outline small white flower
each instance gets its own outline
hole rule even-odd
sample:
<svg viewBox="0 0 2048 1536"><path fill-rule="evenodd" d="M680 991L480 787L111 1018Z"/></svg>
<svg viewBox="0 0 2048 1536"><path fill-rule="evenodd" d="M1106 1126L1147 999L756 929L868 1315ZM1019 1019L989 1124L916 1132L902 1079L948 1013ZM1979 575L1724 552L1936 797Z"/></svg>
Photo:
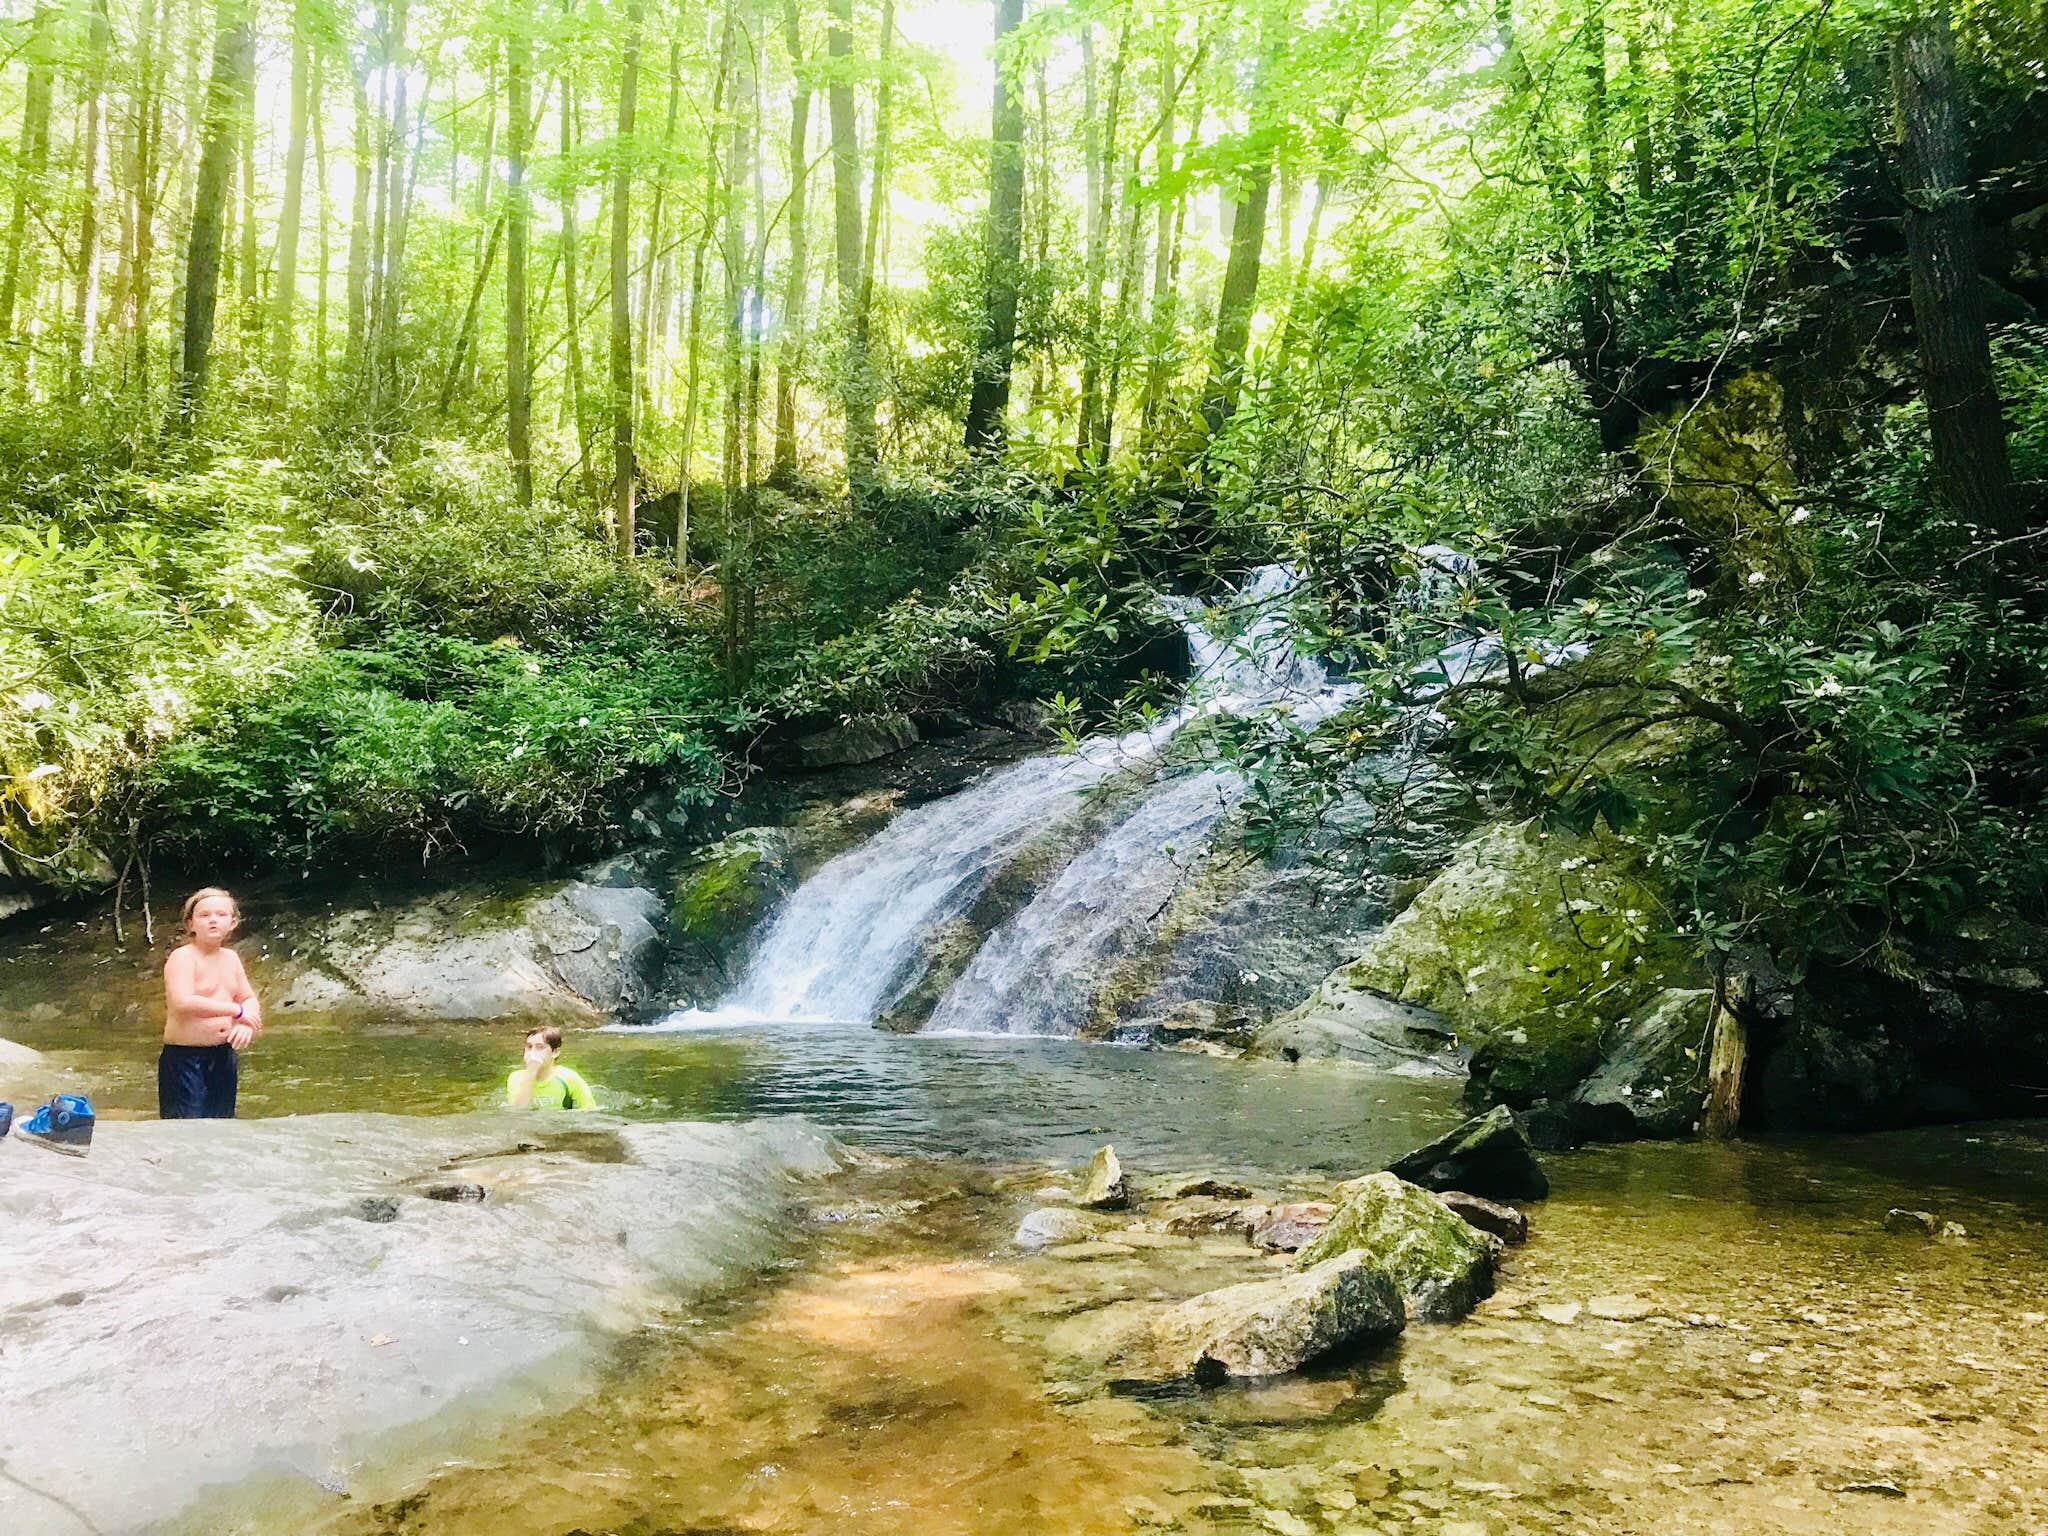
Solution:
<svg viewBox="0 0 2048 1536"><path fill-rule="evenodd" d="M1752 570L1747 579L1750 586L1762 585L1766 579L1765 573L1760 570Z"/></svg>
<svg viewBox="0 0 2048 1536"><path fill-rule="evenodd" d="M1831 697L1843 693L1843 686L1837 678L1828 677L1819 684L1815 691L1818 695Z"/></svg>
<svg viewBox="0 0 2048 1536"><path fill-rule="evenodd" d="M1802 523L1810 517L1810 510L1804 506L1794 510L1790 516L1789 521L1794 524Z"/></svg>
<svg viewBox="0 0 2048 1536"><path fill-rule="evenodd" d="M40 689L31 689L16 695L16 701L24 711L31 712L47 708L54 702L53 697Z"/></svg>

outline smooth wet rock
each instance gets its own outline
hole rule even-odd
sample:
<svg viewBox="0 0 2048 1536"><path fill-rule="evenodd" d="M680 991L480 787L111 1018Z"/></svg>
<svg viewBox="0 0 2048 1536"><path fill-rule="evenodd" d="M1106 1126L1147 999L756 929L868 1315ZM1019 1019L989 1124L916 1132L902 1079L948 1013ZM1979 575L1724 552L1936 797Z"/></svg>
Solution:
<svg viewBox="0 0 2048 1536"><path fill-rule="evenodd" d="M1324 1230L1296 1256L1297 1266L1311 1267L1345 1252L1362 1252L1398 1284L1415 1316L1431 1321L1461 1318L1491 1293L1502 1245L1498 1239L1471 1227L1428 1191L1388 1173L1379 1173L1341 1185L1339 1207Z"/></svg>
<svg viewBox="0 0 2048 1536"><path fill-rule="evenodd" d="M357 1204L357 1215L361 1220L375 1224L388 1223L398 1220L400 1213L400 1203L395 1197L383 1196L364 1197Z"/></svg>
<svg viewBox="0 0 2048 1536"><path fill-rule="evenodd" d="M1404 1325L1404 1309L1397 1285L1362 1253L1347 1253L1293 1274L1220 1288L1157 1311L1115 1349L1109 1363L1112 1373L1121 1379L1148 1380L1255 1378L1286 1374L1327 1356L1395 1336Z"/></svg>
<svg viewBox="0 0 2048 1536"><path fill-rule="evenodd" d="M1559 1326L1568 1326L1576 1322L1583 1310L1582 1304L1577 1302L1539 1304L1535 1309L1536 1315L1543 1320Z"/></svg>
<svg viewBox="0 0 2048 1536"><path fill-rule="evenodd" d="M1094 1209L1124 1209L1130 1204L1130 1192L1124 1171L1112 1145L1105 1145L1095 1153L1087 1172L1078 1200L1079 1205Z"/></svg>
<svg viewBox="0 0 2048 1536"><path fill-rule="evenodd" d="M1935 1237L1939 1231L1939 1224L1932 1212L1895 1208L1888 1209L1883 1219L1883 1225L1887 1231L1897 1233L1909 1233L1930 1238Z"/></svg>
<svg viewBox="0 0 2048 1536"><path fill-rule="evenodd" d="M695 852L673 878L669 923L680 938L715 949L732 944L762 919L797 883L792 834L780 827L754 827L738 830Z"/></svg>
<svg viewBox="0 0 2048 1536"><path fill-rule="evenodd" d="M440 1202L462 1204L482 1203L489 1197L485 1186L472 1182L456 1182L430 1186L421 1190L426 1198Z"/></svg>
<svg viewBox="0 0 2048 1536"><path fill-rule="evenodd" d="M1336 1205L1330 1202L1291 1202L1274 1207L1250 1228L1249 1239L1253 1245L1271 1252L1296 1252L1318 1236L1335 1213Z"/></svg>
<svg viewBox="0 0 2048 1536"><path fill-rule="evenodd" d="M1017 1245L1028 1250L1041 1250L1049 1247L1082 1241L1092 1232L1092 1224L1080 1212L1067 1208L1040 1208L1031 1212L1022 1220L1013 1238Z"/></svg>
<svg viewBox="0 0 2048 1536"><path fill-rule="evenodd" d="M1512 1112L1504 1106L1497 1106L1485 1114L1469 1120L1442 1137L1392 1163L1387 1171L1406 1181L1431 1190L1460 1190L1490 1199L1507 1200L1541 1199L1549 1193L1547 1180Z"/></svg>
<svg viewBox="0 0 2048 1536"><path fill-rule="evenodd" d="M1608 1321L1639 1321L1655 1314L1657 1309L1653 1303L1633 1294L1616 1294L1592 1297L1586 1304L1586 1313L1595 1318Z"/></svg>
<svg viewBox="0 0 2048 1536"><path fill-rule="evenodd" d="M1510 1246L1522 1244L1528 1236L1528 1222L1525 1214L1511 1206L1483 1198L1463 1191L1454 1190L1439 1193L1439 1197L1446 1206L1470 1225L1497 1238Z"/></svg>

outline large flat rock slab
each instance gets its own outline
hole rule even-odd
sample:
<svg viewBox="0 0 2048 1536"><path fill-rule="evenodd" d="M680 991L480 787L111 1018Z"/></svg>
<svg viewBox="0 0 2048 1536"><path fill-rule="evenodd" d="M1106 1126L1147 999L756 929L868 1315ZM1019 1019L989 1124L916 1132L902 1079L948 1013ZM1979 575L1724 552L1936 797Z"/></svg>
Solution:
<svg viewBox="0 0 2048 1536"><path fill-rule="evenodd" d="M802 1122L624 1124L596 1114L555 1119L497 1113L431 1119L338 1114L265 1121L101 1123L90 1157L70 1160L8 1138L0 1153L0 1374L8 1385L0 1432L0 1531L130 1531L172 1517L205 1488L265 1476L345 1493L369 1451L422 1442L421 1427L459 1407L465 1418L537 1386L558 1393L602 1361L591 1342L778 1251L798 1179L836 1167L835 1145ZM429 1199L427 1190L457 1181L482 1187L482 1201Z"/></svg>

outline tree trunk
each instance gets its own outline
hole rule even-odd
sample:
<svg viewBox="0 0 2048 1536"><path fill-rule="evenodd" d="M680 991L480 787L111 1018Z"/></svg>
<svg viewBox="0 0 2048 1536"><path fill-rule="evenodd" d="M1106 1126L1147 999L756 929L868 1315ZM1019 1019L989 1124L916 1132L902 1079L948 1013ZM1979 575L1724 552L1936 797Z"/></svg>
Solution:
<svg viewBox="0 0 2048 1536"><path fill-rule="evenodd" d="M720 573L723 659L728 676L737 682L743 670L742 618L746 604L744 589L750 578L740 503L749 492L742 486L745 412L744 353L744 320L746 300L745 191L749 178L751 114L739 106L742 96L752 96L752 38L736 57L738 75L732 95L726 171L723 248L725 285L723 380L723 462L725 539Z"/></svg>
<svg viewBox="0 0 2048 1536"><path fill-rule="evenodd" d="M262 318L258 300L260 281L257 204L256 138L253 102L251 98L243 105L240 126L240 249L238 265L237 313L238 352L246 356L252 333L260 331Z"/></svg>
<svg viewBox="0 0 2048 1536"><path fill-rule="evenodd" d="M225 211L234 164L238 126L247 107L253 64L253 25L251 0L218 0L213 60L206 97L203 133L186 265L181 363L174 390L173 414L175 426L187 430L195 422L203 396L212 348Z"/></svg>
<svg viewBox="0 0 2048 1536"><path fill-rule="evenodd" d="M564 302L564 337L568 387L566 405L574 426L578 452L578 471L587 502L595 509L605 502L596 459L594 412L589 401L581 335L579 262L580 233L576 208L581 189L576 163L575 88L566 63L561 84L560 141L563 180L560 204L562 230L560 247Z"/></svg>
<svg viewBox="0 0 2048 1536"><path fill-rule="evenodd" d="M314 351L315 389L324 396L327 376L328 316L330 298L331 208L324 126L324 55L316 50L313 60L313 84L310 119L316 190L318 271L316 287Z"/></svg>
<svg viewBox="0 0 2048 1536"><path fill-rule="evenodd" d="M413 163L407 152L410 72L407 0L393 0L386 56L393 94L392 116L385 128L383 203L378 216L379 246L374 327L375 363L372 402L387 400L394 393L402 300L403 250L409 166Z"/></svg>
<svg viewBox="0 0 2048 1536"><path fill-rule="evenodd" d="M310 33L312 22L309 0L302 0L295 6L290 84L289 125L283 206L280 211L275 286L272 308L272 369L281 405L289 385L293 346L293 315L296 299L297 271L309 114Z"/></svg>
<svg viewBox="0 0 2048 1536"><path fill-rule="evenodd" d="M367 342L368 313L369 217L372 164L370 129L371 112L367 86L368 60L350 60L353 85L352 145L353 153L353 189L350 234L347 263L347 325L346 360L348 373L353 377L361 365Z"/></svg>
<svg viewBox="0 0 2048 1536"><path fill-rule="evenodd" d="M1243 201L1235 206L1228 261L1220 297L1209 381L1202 415L1209 435L1219 432L1235 411L1241 391L1251 323L1255 307L1273 167L1270 159L1262 159L1248 174Z"/></svg>
<svg viewBox="0 0 2048 1536"><path fill-rule="evenodd" d="M1892 53L1898 164L1903 190L1912 305L1938 494L1956 516L1991 536L2012 536L2024 523L2011 476L2004 414L1993 367L1985 316L1967 165L1967 127L1948 11L1941 0L1930 0L1895 36Z"/></svg>
<svg viewBox="0 0 2048 1536"><path fill-rule="evenodd" d="M58 14L56 7L45 0L32 13L27 43L28 69L22 118L21 145L16 171L3 270L0 270L0 342L16 343L15 319L19 296L25 291L32 301L35 288L34 242L27 236L31 208L40 204L48 158L54 36ZM28 343L23 337L15 376L17 383L26 383L30 363Z"/></svg>
<svg viewBox="0 0 2048 1536"><path fill-rule="evenodd" d="M779 485L788 485L797 475L796 407L797 377L800 361L804 309L808 288L808 133L811 92L807 79L797 0L785 0L783 15L784 39L793 75L789 151L789 273L785 287L783 328L778 350L772 478Z"/></svg>
<svg viewBox="0 0 2048 1536"><path fill-rule="evenodd" d="M1718 980L1710 1010L1710 1052L1708 1068L1708 1093L1701 1126L1703 1136L1710 1139L1727 1139L1738 1132L1742 1112L1743 1086L1747 1072L1749 1040L1743 1012L1748 992L1744 977L1729 977Z"/></svg>
<svg viewBox="0 0 2048 1536"><path fill-rule="evenodd" d="M835 250L839 304L845 351L841 366L840 391L845 427L845 461L850 484L860 488L873 480L877 456L875 414L867 380L869 368L862 342L865 327L860 321L862 240L860 192L861 172L853 87L845 72L851 55L851 0L831 0L831 21L827 36L828 56L836 64L827 93L834 169Z"/></svg>
<svg viewBox="0 0 2048 1536"><path fill-rule="evenodd" d="M678 573L687 576L690 520L696 434L699 423L702 376L702 317L709 246L718 222L719 165L715 145L715 129L724 110L736 51L734 0L727 0L710 119L713 131L705 160L705 181L702 200L702 218L693 256L686 339L686 390L677 519L675 559Z"/></svg>
<svg viewBox="0 0 2048 1536"><path fill-rule="evenodd" d="M72 360L75 380L82 386L83 374L94 363L99 302L99 171L103 130L103 108L111 30L107 0L93 0L88 27L88 47L84 95L85 122L80 153L82 192L79 221L79 254L76 278L76 326Z"/></svg>
<svg viewBox="0 0 2048 1536"><path fill-rule="evenodd" d="M1008 56L1007 42L1021 24L1024 0L995 0L994 39L996 66L991 119L991 185L985 240L985 283L983 323L974 361L972 390L965 426L965 442L969 452L1000 452L1006 441L1007 415L1019 300L1024 184L1024 103L1017 88L1016 61Z"/></svg>
<svg viewBox="0 0 2048 1536"><path fill-rule="evenodd" d="M507 39L508 143L506 319L508 450L514 474L516 495L522 506L533 503L533 483L530 432L530 368L527 329L527 275L528 199L525 177L530 119L529 80L530 45L528 12L523 4L514 8Z"/></svg>
<svg viewBox="0 0 2048 1536"><path fill-rule="evenodd" d="M619 90L618 129L614 153L611 259L611 323L610 356L613 433L613 491L614 529L621 555L630 559L636 548L636 493L634 370L631 298L631 193L642 8L640 0L627 0L625 37Z"/></svg>
<svg viewBox="0 0 2048 1536"><path fill-rule="evenodd" d="M640 342L636 365L636 391L641 418L660 408L653 389L665 376L654 368L657 340L666 348L666 325L657 325L658 318L665 318L673 263L663 246L664 239L668 167L674 155L682 96L681 72L682 37L679 29L671 39L668 74L669 89L662 155L654 181L649 214L647 240L648 262L643 287L639 326Z"/></svg>
<svg viewBox="0 0 2048 1536"><path fill-rule="evenodd" d="M136 108L132 198L133 245L126 296L127 312L137 396L146 402L149 392L149 336L162 114L163 88L157 74L165 52L169 0L155 0L154 16L144 15Z"/></svg>

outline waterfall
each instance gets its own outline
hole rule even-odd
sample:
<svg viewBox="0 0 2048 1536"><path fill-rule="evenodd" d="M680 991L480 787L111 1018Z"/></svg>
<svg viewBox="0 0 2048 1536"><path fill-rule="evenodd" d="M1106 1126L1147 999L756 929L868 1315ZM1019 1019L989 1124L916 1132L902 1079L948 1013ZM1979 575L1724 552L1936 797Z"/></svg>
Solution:
<svg viewBox="0 0 2048 1536"><path fill-rule="evenodd" d="M923 970L926 940L940 925L965 913L1028 843L1080 810L1083 794L1121 772L1149 772L1179 730L1204 715L1281 706L1303 723L1325 714L1350 694L1289 641L1287 605L1298 578L1287 567L1262 567L1219 605L1164 599L1188 635L1194 673L1182 707L1144 731L1088 739L1075 752L1040 755L997 770L958 793L904 813L868 842L826 864L790 897L760 935L739 984L716 1009L679 1012L651 1028L688 1029L806 1020L873 1021L917 981ZM1242 791L1231 775L1209 773L1165 782L1137 797L1103 839L1074 862L1054 887L1117 890L1128 907L1124 920L1152 911L1169 891L1174 869L1166 844L1190 849ZM1118 925L1105 924L1087 946L1101 957L1113 954ZM1021 954L1038 952L1028 927L1008 941ZM1048 1002L1045 1028L1060 1028Z"/></svg>

